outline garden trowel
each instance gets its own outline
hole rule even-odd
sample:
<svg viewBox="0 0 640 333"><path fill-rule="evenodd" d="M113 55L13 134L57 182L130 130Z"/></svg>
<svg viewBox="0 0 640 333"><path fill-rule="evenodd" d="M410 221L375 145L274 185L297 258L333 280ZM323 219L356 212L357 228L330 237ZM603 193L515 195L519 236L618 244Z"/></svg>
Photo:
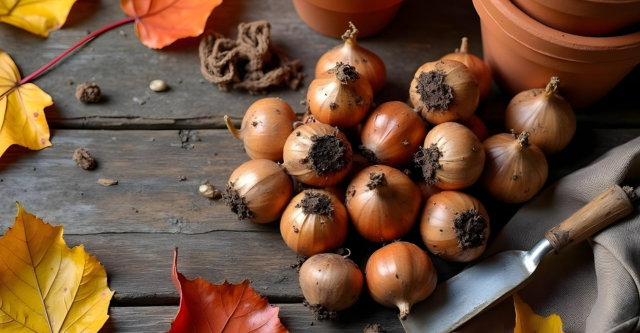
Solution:
<svg viewBox="0 0 640 333"><path fill-rule="evenodd" d="M507 251L499 253L478 263L438 286L434 292L424 301L415 305L407 319L401 321L407 333L449 333L481 312L511 295L529 278L543 258L552 251L559 252L573 243L580 242L610 224L632 212L633 208L631 201L633 190L614 185L602 193L566 220L545 233L545 237L528 251Z"/></svg>

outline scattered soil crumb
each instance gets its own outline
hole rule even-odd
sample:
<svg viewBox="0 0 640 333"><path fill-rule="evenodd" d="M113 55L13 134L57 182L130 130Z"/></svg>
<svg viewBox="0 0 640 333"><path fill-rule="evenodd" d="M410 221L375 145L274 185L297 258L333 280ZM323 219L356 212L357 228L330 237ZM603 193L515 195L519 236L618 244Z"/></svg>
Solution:
<svg viewBox="0 0 640 333"><path fill-rule="evenodd" d="M442 167L438 160L443 156L436 144L432 144L427 148L420 148L418 152L414 156L414 162L422 169L423 175L428 185L435 185L439 180L436 175L436 171Z"/></svg>
<svg viewBox="0 0 640 333"><path fill-rule="evenodd" d="M369 190L373 190L381 186L383 186L387 185L387 181L384 172L381 171L377 173L373 172L370 173L370 179L368 183L365 185L367 186Z"/></svg>
<svg viewBox="0 0 640 333"><path fill-rule="evenodd" d="M36 171L37 170L35 166L34 168L33 166L32 171Z"/></svg>
<svg viewBox="0 0 640 333"><path fill-rule="evenodd" d="M187 177L183 176L179 176L178 179L180 181L186 181L187 179Z"/></svg>
<svg viewBox="0 0 640 333"><path fill-rule="evenodd" d="M194 142L202 141L200 140L202 139L198 137L198 133L197 130L180 130L179 132L179 136L181 140L183 150L184 149L185 149L189 150L194 148L195 147Z"/></svg>
<svg viewBox="0 0 640 333"><path fill-rule="evenodd" d="M133 101L136 103L140 105L144 105L146 104L146 100L136 97L133 97Z"/></svg>
<svg viewBox="0 0 640 333"><path fill-rule="evenodd" d="M631 200L634 200L636 198L636 194L633 187L629 186L627 186L622 187L622 188L627 195Z"/></svg>
<svg viewBox="0 0 640 333"><path fill-rule="evenodd" d="M443 111L447 111L451 102L453 99L453 92L452 87L445 83L446 73L441 70L434 70L427 72L421 72L418 78L418 84L416 87L417 91L420 95L420 101L427 107L428 111L438 110Z"/></svg>
<svg viewBox="0 0 640 333"><path fill-rule="evenodd" d="M156 140L154 139L156 138L152 137L151 138L150 137L148 141L152 142Z"/></svg>
<svg viewBox="0 0 640 333"><path fill-rule="evenodd" d="M99 179L98 182L99 183L104 186L109 186L116 185L118 184L118 180L110 179Z"/></svg>
<svg viewBox="0 0 640 333"><path fill-rule="evenodd" d="M99 86L95 83L87 82L79 84L76 88L75 96L78 100L84 103L95 103L100 101L101 95L101 91Z"/></svg>
<svg viewBox="0 0 640 333"><path fill-rule="evenodd" d="M122 30L120 30L119 33L120 36L125 37L127 36L126 32Z"/></svg>
<svg viewBox="0 0 640 333"><path fill-rule="evenodd" d="M487 223L483 215L480 214L478 210L474 208L474 209L463 211L454 219L454 225L456 237L458 238L458 245L462 250L466 250L470 248L475 248L483 245L486 239L486 236L484 232Z"/></svg>
<svg viewBox="0 0 640 333"><path fill-rule="evenodd" d="M199 51L201 63L201 71L205 79L218 86L219 90L226 91L233 89L243 89L252 94L264 93L270 87L284 84L296 91L304 75L301 70L302 64L300 60L290 60L286 54L271 44L271 27L268 21L256 21L247 23L240 23L238 27L238 35L236 40L226 38L222 35L214 32L208 32L200 42Z"/></svg>
<svg viewBox="0 0 640 333"><path fill-rule="evenodd" d="M314 315L315 319L319 321L330 320L337 320L339 317L338 312L331 310L329 310L325 308L318 304L312 304L308 302L305 300L304 302L303 300L303 305L307 307Z"/></svg>
<svg viewBox="0 0 640 333"><path fill-rule="evenodd" d="M347 158L347 148L342 140L336 136L339 134L337 126L333 134L326 134L320 137L315 136L315 135L310 138L312 142L307 159L311 163L310 168L316 172L317 176L321 177L342 170L348 166L350 161Z"/></svg>
<svg viewBox="0 0 640 333"><path fill-rule="evenodd" d="M308 215L312 214L328 216L330 220L333 220L334 205L330 197L322 193L315 192L311 191L305 191L304 198L300 201L300 205L304 213Z"/></svg>
<svg viewBox="0 0 640 333"><path fill-rule="evenodd" d="M308 258L309 257L303 256L298 254L294 263L290 265L291 268L296 269L296 272L299 272L301 268L304 263Z"/></svg>
<svg viewBox="0 0 640 333"><path fill-rule="evenodd" d="M249 210L248 205L246 198L240 196L237 190L233 186L234 184L230 182L227 185L222 195L222 199L225 204L230 207L231 211L236 214L239 220L249 218L253 218L254 214Z"/></svg>
<svg viewBox="0 0 640 333"><path fill-rule="evenodd" d="M387 331L379 324L367 324L364 328L363 333L387 333Z"/></svg>
<svg viewBox="0 0 640 333"><path fill-rule="evenodd" d="M214 186L208 183L206 183L199 186L199 193L203 196L210 199L220 199L222 195Z"/></svg>
<svg viewBox="0 0 640 333"><path fill-rule="evenodd" d="M96 166L96 162L94 158L90 153L90 152L86 150L83 148L78 148L74 153L72 159L75 163L76 161L77 166L85 170L91 170L95 168Z"/></svg>
<svg viewBox="0 0 640 333"><path fill-rule="evenodd" d="M361 150L361 154L374 165L380 164L381 162L380 160L373 151L363 145L360 145L359 148Z"/></svg>

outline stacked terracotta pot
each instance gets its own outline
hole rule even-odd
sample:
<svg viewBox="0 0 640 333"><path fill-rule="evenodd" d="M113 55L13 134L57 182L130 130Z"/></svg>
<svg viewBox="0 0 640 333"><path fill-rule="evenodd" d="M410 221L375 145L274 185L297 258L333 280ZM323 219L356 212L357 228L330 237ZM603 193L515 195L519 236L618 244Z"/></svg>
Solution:
<svg viewBox="0 0 640 333"><path fill-rule="evenodd" d="M640 61L640 0L512 0L472 0L481 20L485 61L493 70L495 80L510 93L515 94L525 90L544 86L550 77L557 76L562 79L562 93L575 108L584 107L599 101L624 78Z"/></svg>

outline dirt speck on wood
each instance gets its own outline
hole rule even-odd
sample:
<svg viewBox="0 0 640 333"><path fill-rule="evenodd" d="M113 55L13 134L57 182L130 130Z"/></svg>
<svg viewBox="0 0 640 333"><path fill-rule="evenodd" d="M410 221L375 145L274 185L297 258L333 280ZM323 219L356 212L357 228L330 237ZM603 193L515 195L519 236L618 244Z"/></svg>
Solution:
<svg viewBox="0 0 640 333"><path fill-rule="evenodd" d="M101 90L99 86L95 83L87 82L79 84L76 88L75 96L78 100L84 103L95 103L100 101L101 95Z"/></svg>
<svg viewBox="0 0 640 333"><path fill-rule="evenodd" d="M78 166L79 167L85 170L91 170L95 168L96 166L96 162L94 158L90 153L90 152L83 148L78 148L74 153L72 159Z"/></svg>

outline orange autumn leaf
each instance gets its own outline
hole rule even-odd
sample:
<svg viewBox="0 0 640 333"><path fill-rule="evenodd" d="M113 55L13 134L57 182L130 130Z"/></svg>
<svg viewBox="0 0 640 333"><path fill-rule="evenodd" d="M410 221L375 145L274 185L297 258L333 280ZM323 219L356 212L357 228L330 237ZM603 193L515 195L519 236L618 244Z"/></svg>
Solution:
<svg viewBox="0 0 640 333"><path fill-rule="evenodd" d="M172 273L172 279L180 295L180 306L169 333L199 333L203 332L218 333L287 333L286 328L281 323L278 317L279 308L270 306L266 299L256 294L254 289L249 286L250 282L246 280L239 284L231 284L226 281L221 285L216 285L198 277L194 280L187 280L183 274L177 272L177 249L175 249Z"/></svg>
<svg viewBox="0 0 640 333"><path fill-rule="evenodd" d="M563 333L562 323L561 319L557 314L553 314L547 317L540 316L534 313L530 306L523 302L517 294L513 294L514 301L514 305L516 313L516 325L513 333Z"/></svg>
<svg viewBox="0 0 640 333"><path fill-rule="evenodd" d="M129 16L135 18L135 28L137 36L140 38L143 44L150 48L159 49L168 45L181 38L198 36L203 32L207 19L214 8L220 4L223 0L120 0L122 10Z"/></svg>
<svg viewBox="0 0 640 333"><path fill-rule="evenodd" d="M30 83L19 85L20 75L15 64L8 54L0 50L0 158L11 144L17 144L33 150L37 150L51 146L49 129L43 109L53 104L51 97L34 84Z"/></svg>
<svg viewBox="0 0 640 333"><path fill-rule="evenodd" d="M107 286L107 279L104 267L91 255L85 252L82 245L69 249L63 239L63 227L51 225L28 213L18 203L18 211L14 224L0 240L0 332L9 332L20 333L24 332L37 333L77 332L92 333L98 332L108 318L107 311L113 293Z"/></svg>
<svg viewBox="0 0 640 333"><path fill-rule="evenodd" d="M50 32L60 29L64 24L72 7L76 0L0 0L0 22L4 22L15 26L44 37L48 36Z"/></svg>

